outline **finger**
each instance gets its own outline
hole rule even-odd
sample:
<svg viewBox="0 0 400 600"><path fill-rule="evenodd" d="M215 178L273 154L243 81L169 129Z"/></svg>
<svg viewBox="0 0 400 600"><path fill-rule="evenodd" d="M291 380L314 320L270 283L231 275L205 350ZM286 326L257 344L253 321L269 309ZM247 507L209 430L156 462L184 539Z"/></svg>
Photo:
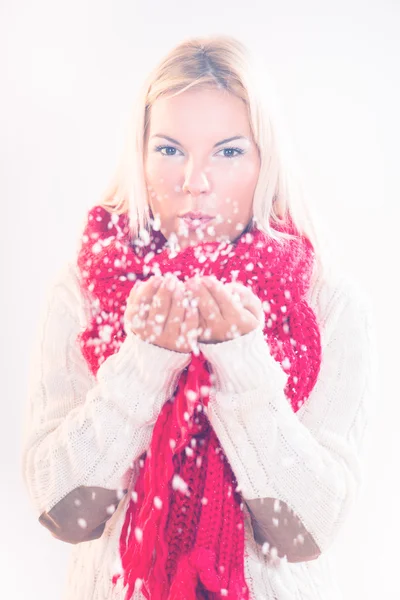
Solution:
<svg viewBox="0 0 400 600"><path fill-rule="evenodd" d="M134 285L129 295L126 311L124 317L125 322L132 323L135 328L144 328L146 319L149 311L152 300L163 280L162 277L155 276L150 278L145 282L138 285L139 281Z"/></svg>
<svg viewBox="0 0 400 600"><path fill-rule="evenodd" d="M204 319L201 313L199 311L199 328L203 333L206 328L206 324Z"/></svg>
<svg viewBox="0 0 400 600"><path fill-rule="evenodd" d="M185 340L182 334L182 325L185 319L185 307L183 302L184 296L184 284L178 281L175 288L172 293L171 304L168 316L168 319L164 329L164 334L168 336L175 345L178 350L184 351Z"/></svg>
<svg viewBox="0 0 400 600"><path fill-rule="evenodd" d="M202 277L202 282L213 299L218 308L223 319L227 321L233 321L241 318L241 308L237 301L235 302L232 298L232 293L224 284L210 277Z"/></svg>
<svg viewBox="0 0 400 600"><path fill-rule="evenodd" d="M137 310L140 304L152 301L153 296L157 290L163 279L155 276L150 278L146 281L138 280L136 282L132 287L128 296L127 301L127 311L130 311L131 314L133 310Z"/></svg>
<svg viewBox="0 0 400 600"><path fill-rule="evenodd" d="M185 283L193 298L192 302L197 306L200 314L206 325L210 322L212 323L223 319L219 305L209 289L203 285L204 278L200 280L196 278L192 278Z"/></svg>
<svg viewBox="0 0 400 600"><path fill-rule="evenodd" d="M197 307L193 306L192 298L188 297L186 290L186 285L182 282L178 280L177 286L174 292L173 298L175 303L173 316L171 319L174 323L173 333L175 337L177 346L182 351L187 351L194 350L197 345L199 322L199 316Z"/></svg>
<svg viewBox="0 0 400 600"><path fill-rule="evenodd" d="M250 312L255 317L260 321L264 321L265 316L261 300L248 288L242 284L238 282L230 282L225 284L225 288L231 291L233 299L238 298L242 306Z"/></svg>
<svg viewBox="0 0 400 600"><path fill-rule="evenodd" d="M193 349L197 342L198 331L198 318L196 314L198 311L189 306L185 293L185 285L176 278L175 288L171 293L171 302L167 318L164 324L164 329L159 340L163 339L170 349L176 349L182 352L189 352Z"/></svg>
<svg viewBox="0 0 400 600"><path fill-rule="evenodd" d="M171 285L175 283L174 278L168 277L164 277L162 282L159 286L152 300L147 316L147 326L154 329L154 334L158 337L161 335L166 325L171 306L173 286Z"/></svg>

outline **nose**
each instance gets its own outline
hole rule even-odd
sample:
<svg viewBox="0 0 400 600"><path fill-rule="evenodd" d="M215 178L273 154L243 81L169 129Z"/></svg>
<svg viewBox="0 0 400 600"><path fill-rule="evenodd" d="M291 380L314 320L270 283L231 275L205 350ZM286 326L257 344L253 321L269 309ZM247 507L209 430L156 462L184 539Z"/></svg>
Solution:
<svg viewBox="0 0 400 600"><path fill-rule="evenodd" d="M203 168L199 168L195 169L194 167L189 165L189 166L185 174L185 178L184 183L181 190L185 193L189 193L191 196L196 197L201 194L208 193L210 190L210 186L209 181Z"/></svg>

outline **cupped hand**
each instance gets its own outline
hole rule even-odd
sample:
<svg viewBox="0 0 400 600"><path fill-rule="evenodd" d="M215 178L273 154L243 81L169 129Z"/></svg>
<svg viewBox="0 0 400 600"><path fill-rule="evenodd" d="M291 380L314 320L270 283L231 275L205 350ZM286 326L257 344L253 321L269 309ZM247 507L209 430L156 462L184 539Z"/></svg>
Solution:
<svg viewBox="0 0 400 600"><path fill-rule="evenodd" d="M198 342L215 343L226 341L245 334L260 326L264 327L265 319L261 301L250 289L238 282L223 283L210 276L194 277L183 283L173 276L152 276L146 283L136 284L132 289L128 298L124 319L133 332L144 340L164 348L186 353L196 350Z"/></svg>
<svg viewBox="0 0 400 600"><path fill-rule="evenodd" d="M261 301L250 289L238 282L232 282L224 284L212 277L204 276L202 277L195 277L187 281L185 286L192 296L199 311L199 333L197 338L198 342L211 343L217 343L229 340L246 334L260 326L263 328L265 324L265 316Z"/></svg>
<svg viewBox="0 0 400 600"><path fill-rule="evenodd" d="M189 353L197 347L197 340L199 324L199 313L196 307L188 306L184 299L185 295L184 284L174 276L167 275L165 276L154 276L143 283L134 285L129 295L124 317L125 327L130 327L132 331L142 339L161 347L183 353Z"/></svg>

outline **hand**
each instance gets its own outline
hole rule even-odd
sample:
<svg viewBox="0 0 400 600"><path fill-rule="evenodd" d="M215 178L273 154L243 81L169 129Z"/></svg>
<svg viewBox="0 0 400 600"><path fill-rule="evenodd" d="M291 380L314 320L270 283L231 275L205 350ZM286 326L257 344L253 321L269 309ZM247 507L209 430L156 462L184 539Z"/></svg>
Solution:
<svg viewBox="0 0 400 600"><path fill-rule="evenodd" d="M144 340L164 348L184 353L190 353L197 345L197 339L199 323L199 313L196 307L185 307L184 296L184 284L174 276L168 275L164 276L153 276L144 283L134 285L128 298L124 319L133 332ZM173 281L176 289L171 289Z"/></svg>
<svg viewBox="0 0 400 600"><path fill-rule="evenodd" d="M190 291L193 298L197 303L199 311L199 329L198 342L213 343L222 342L246 334L260 326L264 327L265 317L261 301L250 289L238 282L224 284L212 277L204 277L198 278L194 277L186 282L186 289Z"/></svg>

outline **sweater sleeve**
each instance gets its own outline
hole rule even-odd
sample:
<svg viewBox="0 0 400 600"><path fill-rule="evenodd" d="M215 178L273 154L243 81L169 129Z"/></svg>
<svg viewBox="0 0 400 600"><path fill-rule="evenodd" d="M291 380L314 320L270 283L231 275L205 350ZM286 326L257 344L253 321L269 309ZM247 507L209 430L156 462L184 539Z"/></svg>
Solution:
<svg viewBox="0 0 400 600"><path fill-rule="evenodd" d="M37 515L47 512L73 490L81 486L121 489L125 488L127 474L132 471L133 463L149 446L154 425L165 401L172 395L181 372L190 361L190 355L168 350L146 342L130 331L118 351L105 360L94 377L87 365L76 339L84 324L84 301L74 265L68 264L49 286L46 304L43 309L30 365L30 379L25 412L22 457L23 477Z"/></svg>
<svg viewBox="0 0 400 600"><path fill-rule="evenodd" d="M322 552L330 546L355 499L362 479L362 450L365 431L373 410L377 359L375 351L375 333L370 300L342 285L331 293L325 292L325 304L320 310L322 346L322 361L318 380L308 399L296 414L283 392L288 377L271 355L261 327L233 340L217 344L200 344L200 349L211 365L215 378L207 413L237 479L239 488L245 500L269 498L284 502L297 516ZM275 514L274 525L279 524L279 514Z"/></svg>

